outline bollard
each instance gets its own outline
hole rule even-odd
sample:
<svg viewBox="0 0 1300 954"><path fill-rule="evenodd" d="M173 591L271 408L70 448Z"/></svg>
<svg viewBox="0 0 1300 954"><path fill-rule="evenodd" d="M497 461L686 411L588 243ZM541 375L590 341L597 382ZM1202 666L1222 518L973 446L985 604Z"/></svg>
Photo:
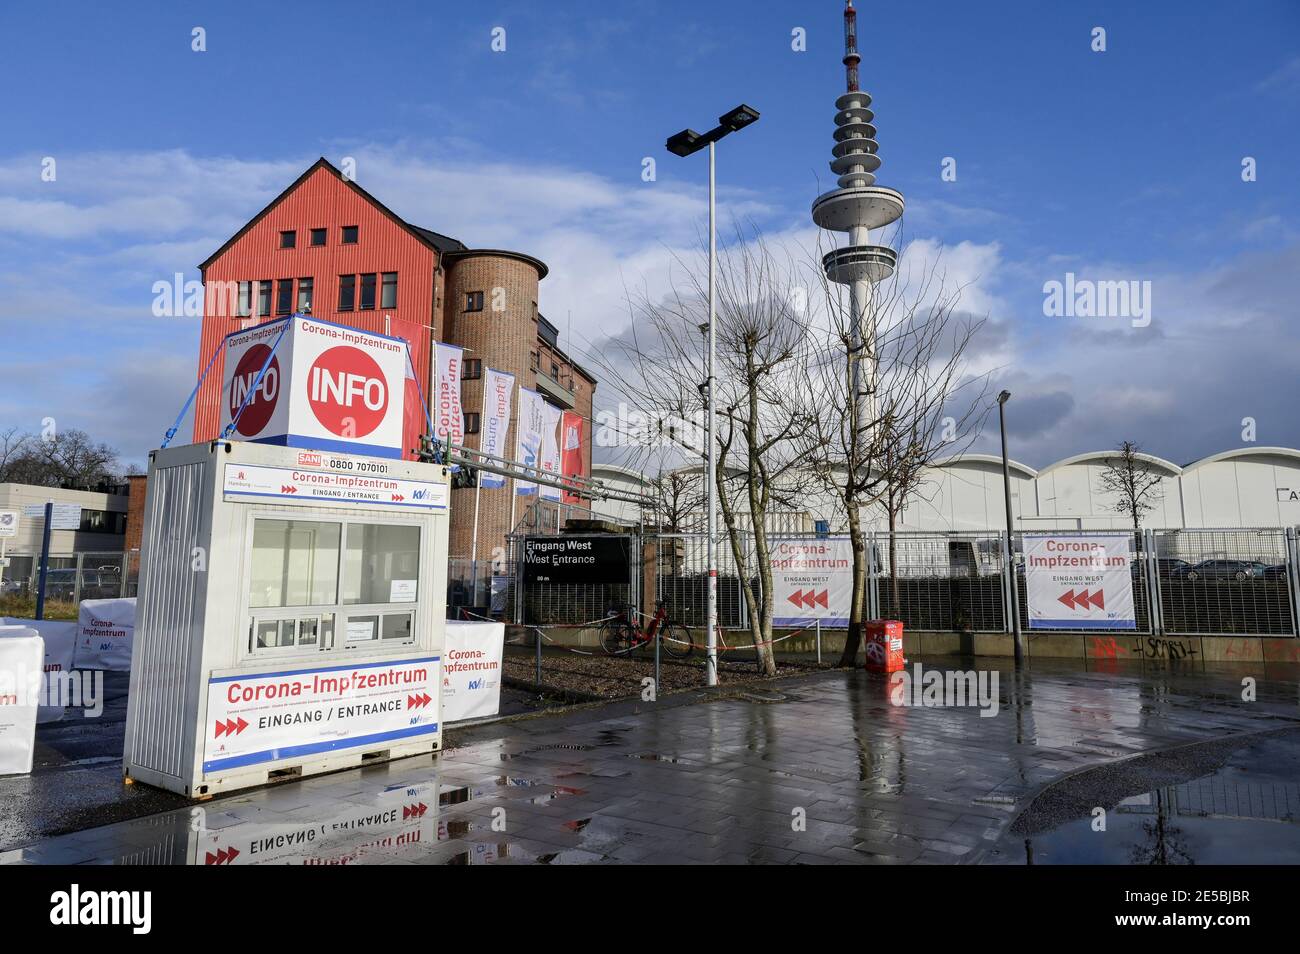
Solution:
<svg viewBox="0 0 1300 954"><path fill-rule="evenodd" d="M535 686L540 688L542 679L542 632L540 627L534 627L536 632L535 669Z"/></svg>

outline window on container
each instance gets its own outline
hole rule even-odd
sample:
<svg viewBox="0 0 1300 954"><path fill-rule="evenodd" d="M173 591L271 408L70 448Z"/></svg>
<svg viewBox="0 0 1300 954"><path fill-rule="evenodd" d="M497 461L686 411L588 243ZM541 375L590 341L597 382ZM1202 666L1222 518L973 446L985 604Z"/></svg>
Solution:
<svg viewBox="0 0 1300 954"><path fill-rule="evenodd" d="M343 226L341 230L341 240L342 244L356 244L358 241L358 226L353 225L351 226Z"/></svg>
<svg viewBox="0 0 1300 954"><path fill-rule="evenodd" d="M237 313L239 317L247 317L251 315L251 282L243 281L238 284L238 294Z"/></svg>
<svg viewBox="0 0 1300 954"><path fill-rule="evenodd" d="M271 312L271 303L272 283L269 279L258 282L258 310L257 314L260 316L270 316Z"/></svg>
<svg viewBox="0 0 1300 954"><path fill-rule="evenodd" d="M338 311L353 311L355 301L355 275L341 275L339 279L339 288Z"/></svg>
<svg viewBox="0 0 1300 954"><path fill-rule="evenodd" d="M476 380L482 377L482 359L465 359L462 368L462 380Z"/></svg>
<svg viewBox="0 0 1300 954"><path fill-rule="evenodd" d="M344 585L342 603L347 604L363 604L414 603L417 598L417 584L420 566L420 527L383 524L366 524L352 523L347 528L343 565Z"/></svg>
<svg viewBox="0 0 1300 954"><path fill-rule="evenodd" d="M318 247L326 245L327 237L327 228L314 228L310 230L310 245L314 247Z"/></svg>
<svg viewBox="0 0 1300 954"><path fill-rule="evenodd" d="M397 272L382 273L380 307L387 309L397 307Z"/></svg>
<svg viewBox="0 0 1300 954"><path fill-rule="evenodd" d="M484 293L481 291L473 291L466 294L466 301L464 311L469 312L473 312L482 311L484 306Z"/></svg>
<svg viewBox="0 0 1300 954"><path fill-rule="evenodd" d="M314 280L310 276L298 279L297 311L306 314L311 312Z"/></svg>
<svg viewBox="0 0 1300 954"><path fill-rule="evenodd" d="M296 247L296 231L292 230L288 230L279 232L280 240L280 249L292 249Z"/></svg>
<svg viewBox="0 0 1300 954"><path fill-rule="evenodd" d="M293 279L281 279L277 281L276 313L280 315L290 314L292 310L293 300Z"/></svg>
<svg viewBox="0 0 1300 954"><path fill-rule="evenodd" d="M480 414L475 412L468 412L464 414L465 430L466 434L475 434L479 433L480 427Z"/></svg>
<svg viewBox="0 0 1300 954"><path fill-rule="evenodd" d="M367 273L360 275L360 293L359 308L362 310L373 310L375 306L376 273Z"/></svg>
<svg viewBox="0 0 1300 954"><path fill-rule="evenodd" d="M251 561L250 605L255 608L271 608L328 605L337 602L341 524L299 520L259 519L255 521Z"/></svg>

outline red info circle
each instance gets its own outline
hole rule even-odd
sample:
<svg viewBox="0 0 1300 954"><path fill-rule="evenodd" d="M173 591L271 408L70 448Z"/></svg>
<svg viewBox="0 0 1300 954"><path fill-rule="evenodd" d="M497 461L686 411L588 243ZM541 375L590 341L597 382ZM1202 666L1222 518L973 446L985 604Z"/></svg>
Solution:
<svg viewBox="0 0 1300 954"><path fill-rule="evenodd" d="M315 417L329 431L343 438L358 438L368 435L380 425L386 415L389 399L387 382L377 362L365 352L351 346L338 346L326 350L316 359L308 374L308 399Z"/></svg>
<svg viewBox="0 0 1300 954"><path fill-rule="evenodd" d="M280 392L282 380L278 358L273 358L255 393L249 400L238 420L235 432L246 437L255 436L265 428L275 410ZM272 351L267 345L258 344L252 346L241 356L231 380L229 392L229 413L232 421Z"/></svg>

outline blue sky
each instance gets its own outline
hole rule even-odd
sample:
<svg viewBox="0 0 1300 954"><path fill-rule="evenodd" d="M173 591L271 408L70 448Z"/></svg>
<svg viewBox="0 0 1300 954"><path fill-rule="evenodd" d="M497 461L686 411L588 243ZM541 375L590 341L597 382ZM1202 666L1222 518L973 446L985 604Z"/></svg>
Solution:
<svg viewBox="0 0 1300 954"><path fill-rule="evenodd" d="M580 354L626 319L625 287L664 288L670 251L691 246L704 219L704 161L665 154L663 138L686 124L702 130L742 100L763 113L760 122L718 148L722 214L750 217L771 235L808 240L810 200L833 184L828 164L834 98L842 89L840 2L629 3L6 4L2 10L5 135L0 141L0 425L36 430L47 415L116 443L134 461L156 443L195 377L197 321L151 315L152 283L194 267L318 156L357 158L359 182L401 215L475 245L503 244L543 257L552 267L540 304ZM962 304L989 319L975 358L1015 393L1010 421L1014 455L1034 465L1129 438L1178 462L1241 444L1241 418L1257 419L1259 444L1300 445L1294 323L1300 270L1295 172L1300 133L1300 5L1293 3L990 3L859 3L862 86L874 96L883 166L878 179L908 196L902 241L937 255L968 290ZM1153 282L1151 327L1043 316L1043 283L1065 275ZM57 160L57 180L40 181L42 157ZM1256 159L1258 181L1242 182L1241 160ZM207 52L191 51L193 27L206 29ZM506 52L491 51L492 28L506 28ZM957 181L940 180L943 158L956 159ZM1106 29L1106 52L1089 48L1096 26ZM645 156L657 159L656 181L641 180ZM807 52L791 50L793 29L806 30Z"/></svg>

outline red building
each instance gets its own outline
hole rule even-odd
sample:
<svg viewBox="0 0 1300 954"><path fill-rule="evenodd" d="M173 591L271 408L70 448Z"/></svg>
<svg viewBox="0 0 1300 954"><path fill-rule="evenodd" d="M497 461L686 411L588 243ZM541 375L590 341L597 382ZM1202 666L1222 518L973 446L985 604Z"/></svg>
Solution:
<svg viewBox="0 0 1300 954"><path fill-rule="evenodd" d="M542 392L549 403L580 415L586 423L581 456L581 476L590 475L594 379L559 348L556 328L537 311L538 285L548 272L544 263L524 253L493 249L470 249L456 239L407 223L322 157L200 266L205 291L198 374L213 362L195 402L193 440L208 441L220 434L222 371L221 342L228 333L298 311L320 319L407 339L425 399L432 393L433 343L439 339L465 348L462 395L468 446L477 446L483 367L514 373L517 385ZM490 559L512 527L511 488L481 493L477 553ZM458 489L452 495L451 553L467 557L473 549L473 489ZM514 448L513 418L506 447Z"/></svg>

